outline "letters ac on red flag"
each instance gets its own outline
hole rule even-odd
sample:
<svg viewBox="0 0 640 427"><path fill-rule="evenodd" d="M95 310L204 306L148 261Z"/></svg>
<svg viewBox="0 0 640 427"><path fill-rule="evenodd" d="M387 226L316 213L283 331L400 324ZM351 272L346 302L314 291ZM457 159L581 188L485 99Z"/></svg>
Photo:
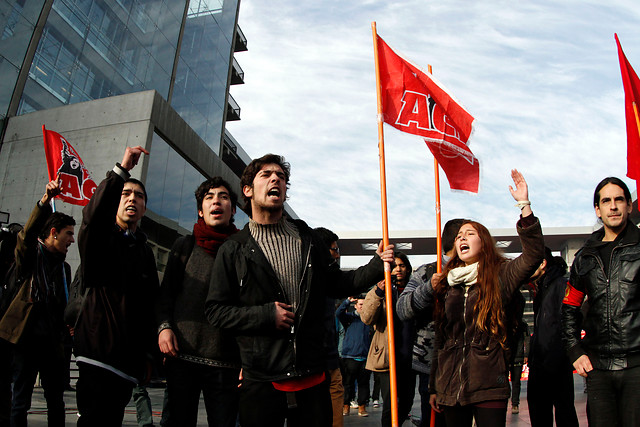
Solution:
<svg viewBox="0 0 640 427"><path fill-rule="evenodd" d="M617 45L622 78L625 95L625 113L627 133L627 177L637 180L640 179L640 134L638 129L638 125L633 105L635 103L636 107L640 110L640 80L628 61L623 51L616 33L615 38Z"/></svg>
<svg viewBox="0 0 640 427"><path fill-rule="evenodd" d="M432 76L398 55L387 45L381 37L377 35L378 51L378 61L382 99L383 121L401 131L424 137L426 143L447 176L451 189L478 192L479 182L479 165L478 160L466 145L471 134L474 118L442 87L434 80Z"/></svg>
<svg viewBox="0 0 640 427"><path fill-rule="evenodd" d="M57 197L68 203L83 206L87 204L92 196L97 186L90 175L77 152L65 138L54 131L46 130L43 125L44 144L48 170L49 178L51 180L58 176L61 183L62 192Z"/></svg>

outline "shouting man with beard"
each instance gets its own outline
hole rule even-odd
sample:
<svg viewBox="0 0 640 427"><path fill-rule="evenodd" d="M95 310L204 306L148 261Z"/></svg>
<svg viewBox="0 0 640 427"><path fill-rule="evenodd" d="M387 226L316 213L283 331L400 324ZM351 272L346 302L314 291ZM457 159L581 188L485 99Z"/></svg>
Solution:
<svg viewBox="0 0 640 427"><path fill-rule="evenodd" d="M240 424L244 427L282 426L287 418L289 427L332 426L332 408L326 362L325 334L329 334L323 321L327 296L337 297L358 294L383 277L383 261L393 263L392 245L384 249L380 245L376 254L368 264L354 271L343 272L331 257L320 237L301 220L293 220L283 214L291 168L281 156L269 154L251 162L241 176L242 191L251 220L243 230L229 238L222 246L215 261L205 308L208 319L213 325L234 332L239 348L243 372L239 406Z"/></svg>

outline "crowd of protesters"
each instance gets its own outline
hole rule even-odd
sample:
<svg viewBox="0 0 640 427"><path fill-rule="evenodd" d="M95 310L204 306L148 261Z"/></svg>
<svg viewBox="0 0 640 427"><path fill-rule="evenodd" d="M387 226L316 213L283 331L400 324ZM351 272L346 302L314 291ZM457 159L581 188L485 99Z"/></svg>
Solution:
<svg viewBox="0 0 640 427"><path fill-rule="evenodd" d="M291 169L282 156L269 154L251 162L241 176L242 200L250 222L240 231L233 225L239 197L221 176L205 180L195 191L197 220L192 233L174 241L161 282L158 277L154 255L139 224L146 211L147 194L143 183L129 176L146 149L128 146L123 157L101 182L83 213L78 235L81 264L74 278L64 257L75 240L73 217L52 211L51 200L62 191L57 179L50 181L15 243L14 259L4 270L0 311L0 426L26 426L36 374L41 376L50 427L65 425L64 390L69 388L67 346L72 338L79 375L76 387L79 426L119 426L132 394L140 414L139 425L153 425L145 386L154 371L167 379L161 426L196 426L201 395L209 426L342 426L347 415L369 416L368 407L379 402L371 378L378 382L382 401L381 426L392 425L392 406L396 407L400 426L409 419L418 426L504 426L510 397L514 415L518 412L522 364L530 366L527 399L532 426L550 426L557 426L578 426L573 393L573 369L587 380L589 425L640 426L640 232L628 219L633 207L628 187L618 178L605 178L594 191L594 208L603 225L577 254L568 279L566 262L545 247L541 224L531 208L526 180L516 169L510 172L515 186L508 188L521 212L516 225L523 253L512 260L502 255L486 227L470 219L448 220L442 233L442 259L413 269L407 255L381 243L369 262L355 270L341 270L338 235L324 228L311 229L301 220L289 218L284 211ZM533 294L534 320L531 332L523 322L523 287ZM395 371L390 363L388 310L393 312ZM417 386L420 397L419 417L410 417ZM391 377L397 381L397 405L392 405ZM391 268L391 283L383 280L386 267ZM390 286L391 302L384 298Z"/></svg>

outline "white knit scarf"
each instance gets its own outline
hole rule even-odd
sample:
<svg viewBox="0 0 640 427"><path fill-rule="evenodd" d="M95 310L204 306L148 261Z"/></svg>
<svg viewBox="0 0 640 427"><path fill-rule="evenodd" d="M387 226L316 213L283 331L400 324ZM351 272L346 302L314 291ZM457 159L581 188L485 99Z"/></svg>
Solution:
<svg viewBox="0 0 640 427"><path fill-rule="evenodd" d="M478 268L478 262L475 263L461 267L453 268L455 269L450 270L447 277L448 283L451 286L459 284L465 284L467 287L477 282Z"/></svg>

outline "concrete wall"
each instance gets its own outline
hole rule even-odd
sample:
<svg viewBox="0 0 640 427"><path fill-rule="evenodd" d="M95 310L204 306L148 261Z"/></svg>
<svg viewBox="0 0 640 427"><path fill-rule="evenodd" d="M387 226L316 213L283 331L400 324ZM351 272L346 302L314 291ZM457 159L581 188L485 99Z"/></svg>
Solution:
<svg viewBox="0 0 640 427"><path fill-rule="evenodd" d="M126 147L141 145L149 150L154 129L195 167L206 175L221 175L239 192L239 179L156 91L147 91L70 105L14 117L9 120L3 144L0 150L0 211L9 212L11 222L25 223L33 207L43 194L48 178L43 142L42 125L63 135L78 152L97 184L103 179L105 173L121 160ZM56 210L72 215L79 225L81 221L81 207L56 200ZM133 177L146 181L147 158L143 156L142 161L131 171ZM79 263L77 245L72 245L67 258L74 269Z"/></svg>

